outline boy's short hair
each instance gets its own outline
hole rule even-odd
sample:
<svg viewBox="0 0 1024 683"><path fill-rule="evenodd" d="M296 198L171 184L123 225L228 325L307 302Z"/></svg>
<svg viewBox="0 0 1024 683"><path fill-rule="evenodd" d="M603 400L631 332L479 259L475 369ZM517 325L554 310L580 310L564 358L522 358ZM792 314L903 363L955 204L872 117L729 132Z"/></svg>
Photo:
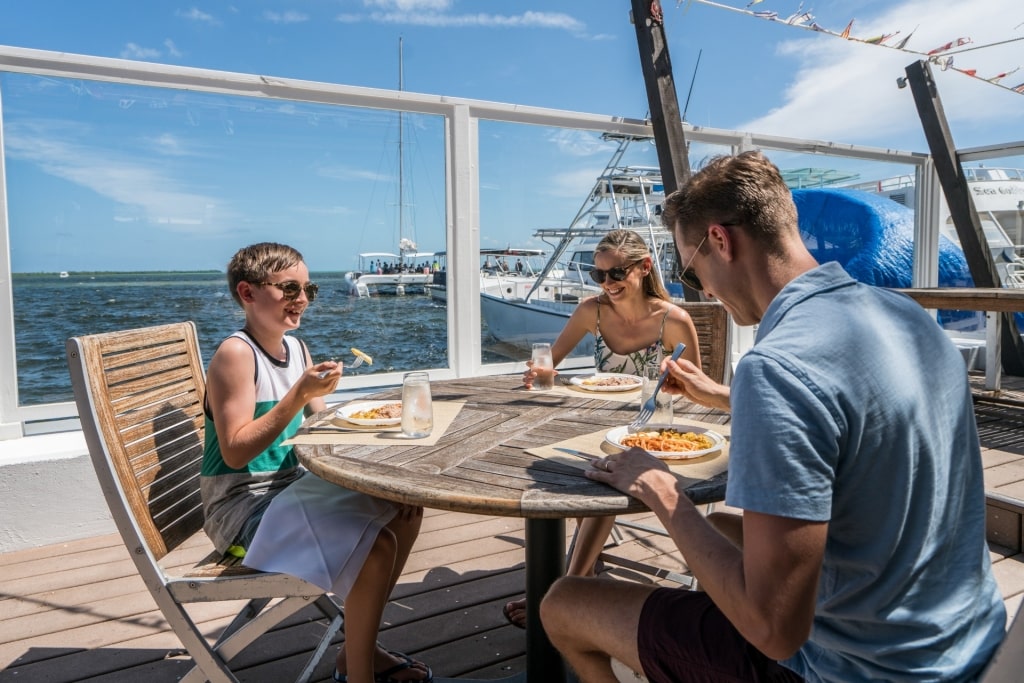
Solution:
<svg viewBox="0 0 1024 683"><path fill-rule="evenodd" d="M237 292L237 285L241 282L260 283L265 281L269 275L292 267L304 261L302 254L291 246L271 242L263 242L241 248L230 260L227 267L228 282L231 294L237 303L242 303Z"/></svg>

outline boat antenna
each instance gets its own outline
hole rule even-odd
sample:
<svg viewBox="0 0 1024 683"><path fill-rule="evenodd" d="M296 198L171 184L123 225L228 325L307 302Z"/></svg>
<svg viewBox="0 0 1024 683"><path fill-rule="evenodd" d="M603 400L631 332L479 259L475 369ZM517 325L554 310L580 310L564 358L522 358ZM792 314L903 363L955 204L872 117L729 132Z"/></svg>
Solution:
<svg viewBox="0 0 1024 683"><path fill-rule="evenodd" d="M687 121L687 116L688 108L693 90L695 80L699 66L700 59L702 52L701 48L698 53L698 56L696 61L687 96L685 101L684 108L681 118L682 121Z"/></svg>

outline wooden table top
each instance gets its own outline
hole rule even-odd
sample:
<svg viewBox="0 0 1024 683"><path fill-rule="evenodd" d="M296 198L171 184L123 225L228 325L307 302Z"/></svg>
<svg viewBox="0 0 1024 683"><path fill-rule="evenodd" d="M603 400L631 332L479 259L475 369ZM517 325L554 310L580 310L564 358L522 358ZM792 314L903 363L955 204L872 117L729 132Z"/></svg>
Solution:
<svg viewBox="0 0 1024 683"><path fill-rule="evenodd" d="M526 391L521 384L521 375L517 374L431 382L434 401L466 401L464 407L435 446L417 446L415 441L400 441L385 445L294 445L297 458L312 472L325 479L351 489L393 501L438 509L494 515L539 518L612 515L646 510L640 502L609 487L587 479L580 468L528 454L524 450L627 424L636 415L637 404L549 392ZM697 504L724 500L725 472L689 486L686 493ZM676 417L724 425L729 421L728 414L677 400ZM399 387L366 398L399 399ZM306 420L307 425L326 416L333 408Z"/></svg>
<svg viewBox="0 0 1024 683"><path fill-rule="evenodd" d="M916 288L896 290L913 297L923 308L949 310L968 310L1006 312L1024 311L1024 289L1004 288Z"/></svg>

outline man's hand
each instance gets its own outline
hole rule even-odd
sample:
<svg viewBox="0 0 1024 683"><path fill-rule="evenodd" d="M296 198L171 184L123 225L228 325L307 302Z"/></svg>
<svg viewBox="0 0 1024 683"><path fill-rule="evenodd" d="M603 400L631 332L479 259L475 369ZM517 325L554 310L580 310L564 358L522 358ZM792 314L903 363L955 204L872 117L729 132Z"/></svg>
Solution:
<svg viewBox="0 0 1024 683"><path fill-rule="evenodd" d="M665 462L651 455L643 449L635 447L623 452L610 455L605 458L596 460L591 463L591 468L585 471L586 476L590 479L605 483L620 491L647 503L647 497L669 489L674 489L675 477L669 469Z"/></svg>
<svg viewBox="0 0 1024 683"><path fill-rule="evenodd" d="M669 373L661 390L668 393L682 396L699 404L728 411L730 407L730 398L729 387L714 381L690 361L681 358L676 361L666 360L664 367L668 369Z"/></svg>

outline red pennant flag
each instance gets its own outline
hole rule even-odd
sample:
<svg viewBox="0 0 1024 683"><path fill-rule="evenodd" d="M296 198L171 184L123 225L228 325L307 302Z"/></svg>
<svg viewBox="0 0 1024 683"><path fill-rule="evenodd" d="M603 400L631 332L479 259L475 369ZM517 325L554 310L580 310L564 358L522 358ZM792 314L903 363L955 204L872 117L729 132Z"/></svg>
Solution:
<svg viewBox="0 0 1024 683"><path fill-rule="evenodd" d="M1024 94L1024 83L1022 83L1012 88L1012 90L1019 93Z"/></svg>
<svg viewBox="0 0 1024 683"><path fill-rule="evenodd" d="M854 22L854 19L851 19L847 26L841 34L840 37L845 39L849 39L852 26Z"/></svg>

